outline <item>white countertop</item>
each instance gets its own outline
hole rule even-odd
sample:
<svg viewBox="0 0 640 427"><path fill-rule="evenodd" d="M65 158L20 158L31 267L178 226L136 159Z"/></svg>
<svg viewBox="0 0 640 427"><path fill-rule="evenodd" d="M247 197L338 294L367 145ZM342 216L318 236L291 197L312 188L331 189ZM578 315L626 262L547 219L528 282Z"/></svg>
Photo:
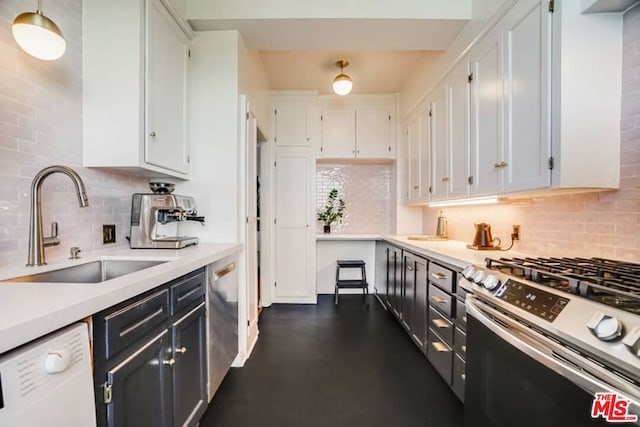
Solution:
<svg viewBox="0 0 640 427"><path fill-rule="evenodd" d="M512 250L506 251L495 251L475 250L467 248L468 242L453 240L438 240L430 241L410 240L407 235L383 235L382 238L392 243L410 250L414 252L435 258L459 268L463 268L471 264L483 264L486 257L497 258L505 256L510 257L516 256L521 257L526 255Z"/></svg>
<svg viewBox="0 0 640 427"><path fill-rule="evenodd" d="M146 250L122 248L94 252L79 260L55 259L47 260L49 265L42 267L23 267L7 268L0 272L0 280L22 275L33 274L103 259L134 259L167 260L168 262L103 282L92 284L40 283L16 283L10 282L0 283L0 354L74 322L80 320L111 306L227 256L239 252L243 246L238 244L227 244L201 243L181 250L152 249Z"/></svg>
<svg viewBox="0 0 640 427"><path fill-rule="evenodd" d="M350 240L381 240L381 234L351 234L329 233L324 234L320 233L316 235L316 241L327 241Z"/></svg>

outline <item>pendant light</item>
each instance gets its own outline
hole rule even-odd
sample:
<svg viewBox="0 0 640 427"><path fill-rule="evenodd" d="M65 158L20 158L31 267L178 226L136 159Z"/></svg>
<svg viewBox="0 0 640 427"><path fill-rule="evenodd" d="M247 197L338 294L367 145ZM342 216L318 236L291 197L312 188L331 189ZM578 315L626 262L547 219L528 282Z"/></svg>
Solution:
<svg viewBox="0 0 640 427"><path fill-rule="evenodd" d="M37 10L34 12L26 12L19 15L13 20L12 31L15 40L22 49L29 54L37 58L45 60L54 60L60 58L64 53L66 49L66 42L58 26L50 19L43 14L42 9L42 1L38 0Z"/></svg>
<svg viewBox="0 0 640 427"><path fill-rule="evenodd" d="M333 84L333 89L336 94L342 96L346 95L350 93L352 88L352 81L349 75L344 74L343 69L349 65L349 62L345 60L340 60L335 63L336 67L340 67L340 74L334 79Z"/></svg>

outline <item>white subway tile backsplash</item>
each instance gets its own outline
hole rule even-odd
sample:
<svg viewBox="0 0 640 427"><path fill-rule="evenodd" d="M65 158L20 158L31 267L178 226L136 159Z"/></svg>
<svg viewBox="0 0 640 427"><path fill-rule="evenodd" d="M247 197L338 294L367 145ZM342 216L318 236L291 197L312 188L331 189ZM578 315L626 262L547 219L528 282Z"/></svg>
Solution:
<svg viewBox="0 0 640 427"><path fill-rule="evenodd" d="M393 231L393 209L395 202L395 166L390 163L374 163L345 161L332 163L318 163L316 167L316 206L318 211L324 207L328 193L333 188L338 189L340 197L345 201L346 206L342 224L332 224L332 232L345 233L388 233ZM318 222L318 230L322 231L322 224Z"/></svg>

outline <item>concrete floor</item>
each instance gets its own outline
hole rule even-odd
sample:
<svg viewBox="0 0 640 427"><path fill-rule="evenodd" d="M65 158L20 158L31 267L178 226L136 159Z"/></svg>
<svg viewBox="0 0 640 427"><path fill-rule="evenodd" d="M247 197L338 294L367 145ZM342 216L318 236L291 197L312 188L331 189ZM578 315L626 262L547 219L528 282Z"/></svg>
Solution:
<svg viewBox="0 0 640 427"><path fill-rule="evenodd" d="M260 319L260 336L254 352L243 368L232 368L208 408L200 423L202 427L333 426L396 426L400 427L425 426L462 426L463 405L431 366L393 316L384 310L374 296L348 295L340 296L340 306L333 305L333 295L321 295L317 305L274 305L263 310Z"/></svg>

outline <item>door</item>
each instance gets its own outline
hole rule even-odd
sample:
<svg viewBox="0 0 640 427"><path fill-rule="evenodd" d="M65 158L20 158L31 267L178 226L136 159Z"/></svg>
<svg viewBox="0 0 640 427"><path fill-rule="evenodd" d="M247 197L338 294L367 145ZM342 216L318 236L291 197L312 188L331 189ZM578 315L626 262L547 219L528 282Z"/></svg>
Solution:
<svg viewBox="0 0 640 427"><path fill-rule="evenodd" d="M448 133L448 168L447 181L448 189L447 198L467 196L469 191L468 178L469 138L469 73L468 62L463 58L447 76L446 87L447 101Z"/></svg>
<svg viewBox="0 0 640 427"><path fill-rule="evenodd" d="M188 150L186 132L186 100L187 66L189 48L187 38L159 0L148 0L145 109L146 107L145 158L146 163L188 174Z"/></svg>
<svg viewBox="0 0 640 427"><path fill-rule="evenodd" d="M368 107L359 107L356 111L356 156L359 158L389 158L393 157L391 143L392 133L392 113L390 108L386 106L372 106Z"/></svg>
<svg viewBox="0 0 640 427"><path fill-rule="evenodd" d="M356 139L355 128L356 118L354 109L347 108L345 109L325 109L322 114L321 119L322 143L322 157L327 158L354 158L356 155Z"/></svg>
<svg viewBox="0 0 640 427"><path fill-rule="evenodd" d="M447 197L448 179L449 181L447 164L448 152L447 133L448 135L447 123L446 100L446 92L444 84L440 84L434 89L431 101L432 147L432 162L433 168L431 172L431 186L432 190L431 195L432 200L436 201L445 199Z"/></svg>
<svg viewBox="0 0 640 427"><path fill-rule="evenodd" d="M311 144L309 128L309 110L307 106L303 104L278 104L274 110L275 120L275 143L279 146L306 146Z"/></svg>
<svg viewBox="0 0 640 427"><path fill-rule="evenodd" d="M503 148L503 127L502 112L503 100L502 83L503 79L502 66L502 47L499 30L495 29L485 36L482 40L471 52L471 133L470 156L470 174L473 178L471 185L471 195L482 195L495 194L502 191L502 172L504 168L502 146Z"/></svg>
<svg viewBox="0 0 640 427"><path fill-rule="evenodd" d="M570 427L602 426L609 425L602 418L594 419L590 416L595 393L589 392L576 384L569 377L585 385L594 385L597 391L616 391L616 388L599 380L594 381L589 373L573 363L571 358L582 358L582 354L565 349L570 355L557 354L519 331L516 320L503 321L504 315L485 315L468 304L473 297L467 296L467 338L465 404L465 426L482 427L499 427L516 426L531 427L543 425ZM516 324L513 333L510 321Z"/></svg>
<svg viewBox="0 0 640 427"><path fill-rule="evenodd" d="M196 308L174 323L171 328L173 344L173 357L175 361L173 368L173 402L174 426L195 425L206 409L208 403L207 396L206 326L205 305L204 302Z"/></svg>
<svg viewBox="0 0 640 427"><path fill-rule="evenodd" d="M258 214L257 209L257 138L257 121L247 104L246 113L246 143L245 174L246 178L245 189L245 216L246 220L245 231L246 274L247 292L247 316L248 326L247 351L257 341L258 329L258 312L259 308L258 287L258 255L259 251L257 233Z"/></svg>
<svg viewBox="0 0 640 427"><path fill-rule="evenodd" d="M311 224L315 224L312 211L315 205L313 185L315 185L313 159L309 149L296 149L291 148L276 150L274 166L275 184L275 267L274 302L316 303L315 278L315 234Z"/></svg>
<svg viewBox="0 0 640 427"><path fill-rule="evenodd" d="M415 293L416 278L415 275L415 257L409 254L405 254L404 259L403 295L402 296L402 323L411 336L414 327L413 322L413 316Z"/></svg>
<svg viewBox="0 0 640 427"><path fill-rule="evenodd" d="M551 52L550 51L551 14L548 10L546 1L534 0L524 0L517 3L507 14L503 20L502 35L502 42L504 46L505 96L504 112L505 118L505 187L506 192L550 187L551 172L549 168L550 148L550 80L549 73Z"/></svg>
<svg viewBox="0 0 640 427"><path fill-rule="evenodd" d="M426 259L416 256L414 260L415 264L414 270L415 276L415 284L412 327L412 336L414 340L424 353L426 351L427 327L427 306L428 302L427 298L428 278L428 265Z"/></svg>
<svg viewBox="0 0 640 427"><path fill-rule="evenodd" d="M408 186L409 202L414 203L419 201L421 192L420 185L420 178L421 166L420 161L421 157L420 142L420 132L418 118L416 117L411 117L407 130L408 152L409 177Z"/></svg>
<svg viewBox="0 0 640 427"><path fill-rule="evenodd" d="M420 187L419 201L426 202L430 200L431 170L431 149L432 139L431 112L430 105L425 108L420 108L418 119L419 135L419 167L420 171L419 176L419 189Z"/></svg>
<svg viewBox="0 0 640 427"><path fill-rule="evenodd" d="M149 341L115 367L107 372L107 381L111 386L110 401L107 405L107 423L109 427L140 426L144 425L162 427L169 427L173 425L173 421L171 397L171 364L176 362L167 351L170 346L170 337L166 330Z"/></svg>

